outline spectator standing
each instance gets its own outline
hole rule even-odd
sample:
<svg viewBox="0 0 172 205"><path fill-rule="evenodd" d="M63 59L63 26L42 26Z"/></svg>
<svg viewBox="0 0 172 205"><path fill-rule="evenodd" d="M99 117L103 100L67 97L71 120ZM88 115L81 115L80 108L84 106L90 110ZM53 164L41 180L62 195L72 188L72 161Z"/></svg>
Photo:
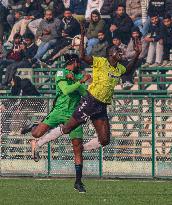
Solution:
<svg viewBox="0 0 172 205"><path fill-rule="evenodd" d="M79 21L83 22L85 19L85 15L87 3L87 0L70 0L70 7L69 7L71 11L73 14L74 18L75 18Z"/></svg>
<svg viewBox="0 0 172 205"><path fill-rule="evenodd" d="M108 41L106 39L105 32L103 31L99 31L98 34L98 38L99 42L95 45L93 47L90 54L92 56L102 57L106 57L108 45Z"/></svg>
<svg viewBox="0 0 172 205"><path fill-rule="evenodd" d="M112 35L113 38L113 34L114 36L116 32L117 33L121 36L122 43L123 43L127 45L130 39L131 35L131 28L133 27L133 23L132 20L125 11L125 7L122 5L118 5L117 9L114 14L112 19L112 23L110 27L110 31Z"/></svg>
<svg viewBox="0 0 172 205"><path fill-rule="evenodd" d="M90 55L91 51L93 46L97 44L99 42L98 37L98 32L100 31L104 31L105 29L105 24L104 20L101 19L100 14L98 10L95 10L91 12L91 20L88 28L87 35L86 35L88 39L87 46L86 50L88 55Z"/></svg>
<svg viewBox="0 0 172 205"><path fill-rule="evenodd" d="M160 66L162 62L163 54L163 30L161 22L159 18L159 17L155 14L151 16L151 23L150 28L148 32L148 34L145 38L145 41L149 43L148 53L145 66L146 67L151 65L152 66ZM154 62L154 58L155 56L155 60Z"/></svg>

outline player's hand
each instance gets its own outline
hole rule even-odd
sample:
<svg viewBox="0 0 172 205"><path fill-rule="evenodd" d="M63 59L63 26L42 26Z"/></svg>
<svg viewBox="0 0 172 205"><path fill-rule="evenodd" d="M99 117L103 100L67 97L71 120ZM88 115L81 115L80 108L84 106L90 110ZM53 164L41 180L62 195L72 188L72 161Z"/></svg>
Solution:
<svg viewBox="0 0 172 205"><path fill-rule="evenodd" d="M71 73L70 73L66 75L66 78L71 80L75 80L74 75Z"/></svg>
<svg viewBox="0 0 172 205"><path fill-rule="evenodd" d="M91 75L89 74L85 74L84 77L80 82L80 83L84 83L90 79L91 79Z"/></svg>

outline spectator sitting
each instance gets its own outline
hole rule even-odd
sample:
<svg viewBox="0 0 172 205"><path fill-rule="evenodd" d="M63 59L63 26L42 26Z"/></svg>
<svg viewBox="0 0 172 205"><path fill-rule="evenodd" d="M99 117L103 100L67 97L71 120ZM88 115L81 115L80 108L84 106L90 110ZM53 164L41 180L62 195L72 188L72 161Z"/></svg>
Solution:
<svg viewBox="0 0 172 205"><path fill-rule="evenodd" d="M91 56L106 57L107 50L108 44L107 40L106 39L105 32L103 31L99 31L98 34L98 38L99 42L95 45L93 47L90 54Z"/></svg>
<svg viewBox="0 0 172 205"><path fill-rule="evenodd" d="M11 64L15 62L20 62L18 61L22 60L22 48L21 50L22 44L22 39L20 35L21 34L15 34L14 37L14 41L12 49L9 50L5 56L5 52L4 51L4 56L3 56L4 58L0 60L0 85L2 82L2 76L4 72L4 68L5 68ZM6 55L6 59L5 57Z"/></svg>
<svg viewBox="0 0 172 205"><path fill-rule="evenodd" d="M126 61L127 60L126 57L126 52L127 46L124 44L122 42L119 34L116 33L115 37L114 35L112 41L112 45L113 45L121 49L122 53L122 60Z"/></svg>
<svg viewBox="0 0 172 205"><path fill-rule="evenodd" d="M54 1L52 0L43 0L42 5L41 3L41 7L42 7L44 11L49 10L54 10Z"/></svg>
<svg viewBox="0 0 172 205"><path fill-rule="evenodd" d="M70 0L63 0L63 5L64 3L65 8L70 8Z"/></svg>
<svg viewBox="0 0 172 205"><path fill-rule="evenodd" d="M170 0L166 0L166 12L168 12L168 15L169 13L172 17L172 1Z"/></svg>
<svg viewBox="0 0 172 205"><path fill-rule="evenodd" d="M144 39L145 41L149 43L148 53L147 57L146 62L144 65L144 67L151 66L160 66L162 62L163 54L163 30L161 22L157 14L153 14L151 17L151 23L150 28L148 34ZM155 56L155 61L154 59Z"/></svg>
<svg viewBox="0 0 172 205"><path fill-rule="evenodd" d="M163 21L163 32L164 38L163 36L164 48L164 53L163 60L164 58L163 66L171 66L172 64L172 62L169 61L172 60L171 58L170 60L170 51L172 48L172 20L170 15L168 14L164 16Z"/></svg>
<svg viewBox="0 0 172 205"><path fill-rule="evenodd" d="M92 11L97 10L99 12L100 12L100 8L101 10L103 4L103 0L88 0L87 5L85 16L85 19L88 21L92 20L91 16L92 12Z"/></svg>
<svg viewBox="0 0 172 205"><path fill-rule="evenodd" d="M104 31L105 29L105 24L104 20L101 19L100 14L97 10L95 10L91 12L91 21L88 28L87 35L86 35L88 39L87 46L86 50L88 55L90 55L91 51L93 46L97 44L99 41L97 37L98 36L98 32L100 31Z"/></svg>
<svg viewBox="0 0 172 205"><path fill-rule="evenodd" d="M139 27L140 31L142 28L142 13L141 0L127 0L126 3L126 13L129 15L133 22L135 26Z"/></svg>
<svg viewBox="0 0 172 205"><path fill-rule="evenodd" d="M144 44L144 38L143 40L142 35L138 27L133 27L132 29L131 38L126 50L125 57L129 63L133 60L136 54L136 50L135 49L136 45L138 45L143 49L141 49L142 51L139 56L137 61L128 74L124 74L122 77L123 87L124 89L128 89L132 87L133 85L133 80L134 74L138 68L140 65L141 67L142 62L146 55L146 47L145 49L146 44Z"/></svg>
<svg viewBox="0 0 172 205"><path fill-rule="evenodd" d="M75 18L79 21L83 22L85 19L85 15L87 3L87 0L70 0L70 9L73 14L74 18Z"/></svg>
<svg viewBox="0 0 172 205"><path fill-rule="evenodd" d="M147 35L150 28L150 23L151 25L150 18L153 15L151 14L156 14L162 21L162 19L166 12L168 13L167 1L165 0L144 0L140 3L142 3L142 11L143 21L143 25L142 32L143 36L146 36Z"/></svg>
<svg viewBox="0 0 172 205"><path fill-rule="evenodd" d="M10 82L12 78L12 77L16 72L18 68L31 68L32 66L32 59L35 55L37 51L37 47L34 42L34 35L30 33L26 34L23 36L24 42L21 49L22 49L22 53L23 57L21 61L12 63L8 66L7 67L5 75L5 79L3 83L2 84L1 89L6 89L6 88Z"/></svg>
<svg viewBox="0 0 172 205"><path fill-rule="evenodd" d="M23 6L22 12L23 16L22 19L20 19L15 23L13 27L10 35L8 39L8 41L12 42L13 40L13 38L16 33L20 33L20 34L22 37L25 33L27 29L27 26L33 19L38 18L39 18L41 14L40 14L39 10L40 11L38 2L36 1L25 0L25 2Z"/></svg>
<svg viewBox="0 0 172 205"><path fill-rule="evenodd" d="M3 40L4 32L4 24L6 21L7 11L6 7L1 3L3 2L0 2L0 15L1 13L0 18L0 40L2 41Z"/></svg>
<svg viewBox="0 0 172 205"><path fill-rule="evenodd" d="M63 18L61 23L62 37L57 39L56 45L52 53L46 58L42 61L49 63L47 64L51 64L55 61L56 57L56 53L57 55L59 51L65 47L71 44L72 42L73 37L74 37L79 34L80 34L80 26L77 20L73 17L71 12L70 9L65 9L64 14L64 18Z"/></svg>
<svg viewBox="0 0 172 205"><path fill-rule="evenodd" d="M8 8L10 9L10 13L7 17L7 21L11 28L12 28L16 21L16 12L20 11L18 12L22 11L23 7L23 0L8 0Z"/></svg>
<svg viewBox="0 0 172 205"><path fill-rule="evenodd" d="M33 63L37 62L37 60L41 60L41 59L44 55L49 49L54 47L55 46L57 42L57 38L61 37L62 36L61 29L61 20L57 18L55 19L53 15L53 11L51 10L46 10L45 12L45 16L43 20L41 22L38 28L36 35L36 39L39 40L37 39L41 40L41 44L39 45L38 50L33 60Z"/></svg>
<svg viewBox="0 0 172 205"><path fill-rule="evenodd" d="M115 35L116 31L121 37L122 43L126 44L126 46L129 42L131 35L131 28L133 27L133 23L130 17L126 14L125 9L126 8L122 5L118 5L117 9L113 17L112 22L110 29L111 34L112 32L112 38L114 34Z"/></svg>
<svg viewBox="0 0 172 205"><path fill-rule="evenodd" d="M62 19L63 17L63 13L64 15L65 8L64 4L62 0L56 0L54 3L54 9L53 9L55 17L56 18Z"/></svg>

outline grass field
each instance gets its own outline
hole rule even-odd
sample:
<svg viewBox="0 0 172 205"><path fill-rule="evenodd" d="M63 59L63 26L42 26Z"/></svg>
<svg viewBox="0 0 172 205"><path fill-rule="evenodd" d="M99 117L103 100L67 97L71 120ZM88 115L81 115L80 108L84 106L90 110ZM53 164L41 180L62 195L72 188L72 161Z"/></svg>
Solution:
<svg viewBox="0 0 172 205"><path fill-rule="evenodd" d="M84 182L86 186L87 190L87 194L80 194L73 189L73 179L50 179L52 180L45 179L41 180L37 179L25 179L21 178L17 179L3 179L3 177L0 181L0 205L31 205L74 205L172 205L172 181L159 181L125 180L105 180L85 179Z"/></svg>

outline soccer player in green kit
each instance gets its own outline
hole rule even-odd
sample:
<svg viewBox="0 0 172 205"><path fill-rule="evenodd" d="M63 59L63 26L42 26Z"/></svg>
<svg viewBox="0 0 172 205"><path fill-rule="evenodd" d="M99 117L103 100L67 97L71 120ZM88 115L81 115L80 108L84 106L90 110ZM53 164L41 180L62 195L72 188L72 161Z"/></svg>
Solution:
<svg viewBox="0 0 172 205"><path fill-rule="evenodd" d="M83 75L80 71L80 60L76 54L69 54L65 56L66 68L59 70L56 75L56 99L55 104L53 108L46 118L36 127L32 126L26 127L23 129L22 134L28 133L27 132L32 130L32 136L39 139L38 147L41 147L47 141L46 136L41 137L46 134L49 130L54 128L61 124L65 124L70 118L72 114L78 105L81 98L81 96L85 96L87 92L86 91L86 86L84 83L92 77L88 74ZM83 149L82 141L83 135L83 130L82 126L79 126L69 134L72 141L73 148L76 173L76 181L74 185L75 189L82 193L86 192L85 188L81 180L82 176L83 159L82 155ZM33 153L33 157L35 161L39 161L39 156L38 152L34 152L32 149ZM33 148L36 142L36 141L32 139L31 144ZM54 135L54 139L56 139L56 135Z"/></svg>

